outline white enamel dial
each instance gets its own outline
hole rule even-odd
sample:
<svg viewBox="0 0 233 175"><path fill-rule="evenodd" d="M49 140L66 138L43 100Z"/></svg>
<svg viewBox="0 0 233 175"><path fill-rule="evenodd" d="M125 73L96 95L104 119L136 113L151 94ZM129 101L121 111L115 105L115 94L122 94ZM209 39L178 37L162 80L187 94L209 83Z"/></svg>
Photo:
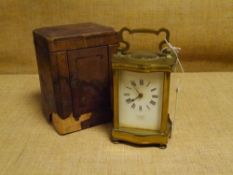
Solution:
<svg viewBox="0 0 233 175"><path fill-rule="evenodd" d="M164 77L164 72L142 73L126 71L120 71L119 76L119 123L120 127L125 127L145 129L154 130L159 130L160 128L162 108L163 83Z"/></svg>

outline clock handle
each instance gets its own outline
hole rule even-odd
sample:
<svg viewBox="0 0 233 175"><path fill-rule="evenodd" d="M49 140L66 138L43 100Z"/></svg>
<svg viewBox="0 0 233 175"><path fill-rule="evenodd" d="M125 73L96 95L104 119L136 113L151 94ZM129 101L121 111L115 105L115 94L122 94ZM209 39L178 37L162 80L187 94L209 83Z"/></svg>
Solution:
<svg viewBox="0 0 233 175"><path fill-rule="evenodd" d="M170 33L168 29L164 28L160 28L159 30L147 29L130 29L126 27L122 28L119 32L118 31L119 37L120 42L125 44L125 47L117 49L119 50L117 51L119 51L123 54L124 54L129 50L130 46L129 42L125 41L123 38L123 34L124 32L128 32L129 34L142 33L147 33L154 34L158 36L159 34L164 32L166 36L166 40L169 41L170 35ZM161 41L159 45L159 49L161 50L164 44L166 44L165 40Z"/></svg>

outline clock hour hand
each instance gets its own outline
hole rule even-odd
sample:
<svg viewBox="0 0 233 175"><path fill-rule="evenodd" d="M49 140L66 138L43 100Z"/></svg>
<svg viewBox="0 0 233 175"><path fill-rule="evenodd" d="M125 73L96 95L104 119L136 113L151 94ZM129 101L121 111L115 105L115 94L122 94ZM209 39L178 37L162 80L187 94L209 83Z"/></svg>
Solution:
<svg viewBox="0 0 233 175"><path fill-rule="evenodd" d="M135 101L135 100L143 97L143 94L141 93L139 93L138 96L132 99L131 98L131 102Z"/></svg>

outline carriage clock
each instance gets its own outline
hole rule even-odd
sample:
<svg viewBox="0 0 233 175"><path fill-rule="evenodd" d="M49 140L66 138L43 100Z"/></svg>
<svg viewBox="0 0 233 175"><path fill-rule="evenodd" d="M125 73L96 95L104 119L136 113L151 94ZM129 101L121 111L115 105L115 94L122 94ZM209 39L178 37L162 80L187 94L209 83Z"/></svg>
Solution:
<svg viewBox="0 0 233 175"><path fill-rule="evenodd" d="M148 29L135 29L131 30L127 28L122 28L119 33L120 40L125 47L119 48L119 52L112 57L113 81L113 92L114 102L113 106L114 110L114 127L112 131L112 141L115 142L122 141L142 145L156 145L162 148L166 148L167 142L171 135L172 127L172 123L169 117L168 111L169 97L170 75L173 70L176 63L176 58L172 50L164 47L165 41L160 42L159 47L160 51L155 53L141 52L129 52L130 44L123 39L123 33L128 32L129 34L144 33L149 33L158 35L161 33L165 33L167 42L169 39L169 30L162 28L156 31Z"/></svg>

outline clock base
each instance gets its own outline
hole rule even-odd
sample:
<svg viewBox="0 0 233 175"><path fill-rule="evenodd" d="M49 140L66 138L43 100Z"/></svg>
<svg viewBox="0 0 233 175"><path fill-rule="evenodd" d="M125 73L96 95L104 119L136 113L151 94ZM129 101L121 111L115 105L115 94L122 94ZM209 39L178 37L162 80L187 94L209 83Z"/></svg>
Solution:
<svg viewBox="0 0 233 175"><path fill-rule="evenodd" d="M171 138L172 124L172 123L169 117L168 116L167 126L167 130L163 133L156 131L147 131L138 129L122 128L117 128L119 129L114 128L112 131L112 142L117 143L115 142L122 141L123 141L139 145L155 145L162 149L166 148L167 142L168 144L168 139Z"/></svg>

